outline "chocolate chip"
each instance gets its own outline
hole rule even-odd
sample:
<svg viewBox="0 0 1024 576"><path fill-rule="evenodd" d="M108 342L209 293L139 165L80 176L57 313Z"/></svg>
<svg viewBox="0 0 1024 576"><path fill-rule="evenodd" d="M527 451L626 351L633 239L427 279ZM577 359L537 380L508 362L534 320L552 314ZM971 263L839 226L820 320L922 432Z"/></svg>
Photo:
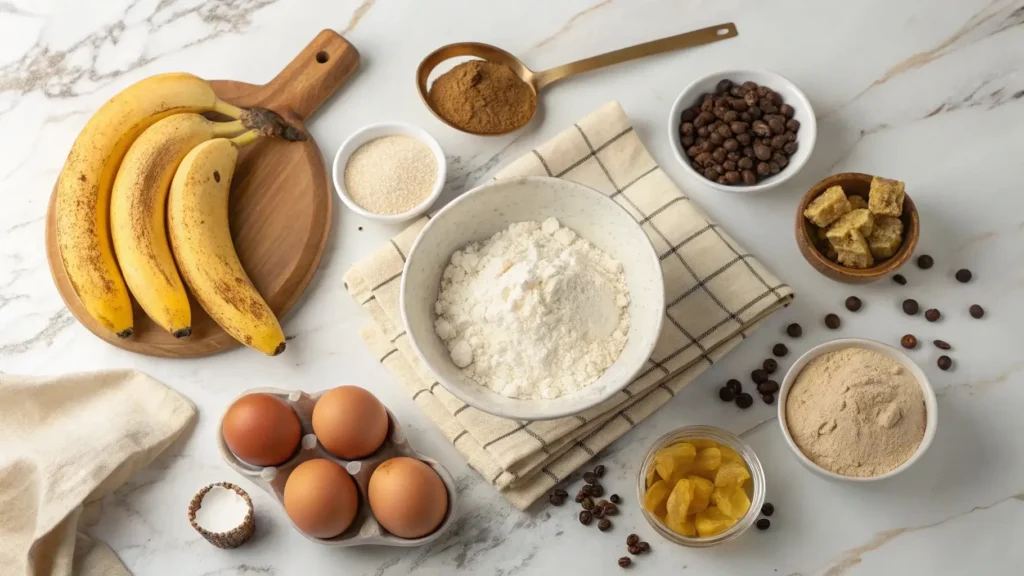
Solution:
<svg viewBox="0 0 1024 576"><path fill-rule="evenodd" d="M937 348L944 350L950 350L952 346L948 343L942 340L934 340L933 343Z"/></svg>
<svg viewBox="0 0 1024 576"><path fill-rule="evenodd" d="M772 394L762 394L761 398L765 404L772 405L775 401L775 396Z"/></svg>
<svg viewBox="0 0 1024 576"><path fill-rule="evenodd" d="M560 488L556 488L555 490L554 488L553 494L561 498L567 498L568 494L566 490Z"/></svg>
<svg viewBox="0 0 1024 576"><path fill-rule="evenodd" d="M752 406L753 402L753 399L751 395L747 393L741 393L735 397L735 402L738 407L742 409L746 409Z"/></svg>
<svg viewBox="0 0 1024 576"><path fill-rule="evenodd" d="M754 369L751 374L751 378L755 384L759 384L767 380L768 376L767 372L762 369Z"/></svg>
<svg viewBox="0 0 1024 576"><path fill-rule="evenodd" d="M555 506L562 506L564 503L565 497L560 497L556 494L552 493L549 497L549 503Z"/></svg>
<svg viewBox="0 0 1024 576"><path fill-rule="evenodd" d="M587 510L582 510L579 514L578 518L580 523L584 525L589 525L592 521L593 517L591 512Z"/></svg>
<svg viewBox="0 0 1024 576"><path fill-rule="evenodd" d="M640 550L640 552L645 553L650 551L650 547L649 543L645 541L640 541L637 546Z"/></svg>
<svg viewBox="0 0 1024 576"><path fill-rule="evenodd" d="M604 465L597 465L594 469L594 473L598 478L602 478L604 475L606 471L606 469Z"/></svg>
<svg viewBox="0 0 1024 576"><path fill-rule="evenodd" d="M919 311L919 305L917 301L913 299L905 299L902 304L902 308L905 313L909 315L916 315Z"/></svg>
<svg viewBox="0 0 1024 576"><path fill-rule="evenodd" d="M906 285L907 281L905 277L901 274L897 274L892 277L892 278L895 283L902 285Z"/></svg>
<svg viewBox="0 0 1024 576"><path fill-rule="evenodd" d="M785 357L788 353L788 348L785 344L779 343L773 346L772 353L777 357Z"/></svg>
<svg viewBox="0 0 1024 576"><path fill-rule="evenodd" d="M941 314L939 310L932 308L934 309L929 309L925 311L925 318L930 322L936 322L941 318Z"/></svg>
<svg viewBox="0 0 1024 576"><path fill-rule="evenodd" d="M627 536L626 541L627 546L636 546L640 541L640 537L634 533Z"/></svg>
<svg viewBox="0 0 1024 576"><path fill-rule="evenodd" d="M786 331L789 336L795 338L799 338L802 334L802 327L797 323L792 323L787 326Z"/></svg>
<svg viewBox="0 0 1024 576"><path fill-rule="evenodd" d="M626 568L630 566L632 562L630 558L628 557L620 557L618 560L618 566L622 568Z"/></svg>
<svg viewBox="0 0 1024 576"><path fill-rule="evenodd" d="M609 498L610 502L614 504L617 504L621 502L621 499L618 494L612 494Z"/></svg>
<svg viewBox="0 0 1024 576"><path fill-rule="evenodd" d="M777 361L771 358L769 358L764 360L762 367L764 371L768 374L774 374L778 367Z"/></svg>
<svg viewBox="0 0 1024 576"><path fill-rule="evenodd" d="M603 508L605 516L612 516L618 514L618 506L614 503L608 502Z"/></svg>
<svg viewBox="0 0 1024 576"><path fill-rule="evenodd" d="M595 497L599 497L604 494L604 490L602 484L592 484L591 487L591 496Z"/></svg>
<svg viewBox="0 0 1024 576"><path fill-rule="evenodd" d="M846 299L845 304L846 307L849 311L856 312L860 310L862 306L862 302L857 296L851 296Z"/></svg>
<svg viewBox="0 0 1024 576"><path fill-rule="evenodd" d="M725 386L719 389L719 396L722 401L726 402L730 402L734 400L736 395L732 388Z"/></svg>
<svg viewBox="0 0 1024 576"><path fill-rule="evenodd" d="M604 518L605 514L605 509L602 507L594 505L596 506L590 510L591 513L595 519L600 519Z"/></svg>
<svg viewBox="0 0 1024 576"><path fill-rule="evenodd" d="M955 273L955 277L960 283L965 283L969 282L972 278L972 274L970 270L966 269L960 269Z"/></svg>
<svg viewBox="0 0 1024 576"><path fill-rule="evenodd" d="M627 549L628 552L633 555L639 555L641 552L639 545L635 545L631 546L628 546Z"/></svg>
<svg viewBox="0 0 1024 576"><path fill-rule="evenodd" d="M773 394L779 391L780 386L777 381L771 380L767 380L758 386L758 391L762 394Z"/></svg>
<svg viewBox="0 0 1024 576"><path fill-rule="evenodd" d="M927 255L922 255L917 258L917 266L922 269L930 269L934 264L934 260L931 256Z"/></svg>
<svg viewBox="0 0 1024 576"><path fill-rule="evenodd" d="M952 365L952 361L950 357L945 355L941 355L937 360L937 364L940 369L944 371L948 370Z"/></svg>
<svg viewBox="0 0 1024 576"><path fill-rule="evenodd" d="M582 503L585 498L587 497L583 490L581 489L577 494L575 498L575 502L578 503Z"/></svg>
<svg viewBox="0 0 1024 576"><path fill-rule="evenodd" d="M585 497L581 503L583 510L591 510L595 507L595 503L591 497Z"/></svg>
<svg viewBox="0 0 1024 576"><path fill-rule="evenodd" d="M761 509L761 513L766 516L772 516L775 510L773 504L765 502Z"/></svg>
<svg viewBox="0 0 1024 576"><path fill-rule="evenodd" d="M830 329L834 330L839 328L841 324L840 318L834 314L829 314L825 316L824 322L826 326Z"/></svg>
<svg viewBox="0 0 1024 576"><path fill-rule="evenodd" d="M742 385L740 381L736 379L731 379L727 381L726 386L732 390L734 394L738 394L742 392Z"/></svg>
<svg viewBox="0 0 1024 576"><path fill-rule="evenodd" d="M612 526L611 520L604 518L599 521L598 525L598 529L603 532L610 530Z"/></svg>
<svg viewBox="0 0 1024 576"><path fill-rule="evenodd" d="M580 492L584 494L584 496L593 496L593 486L589 484L587 484L582 487L581 486Z"/></svg>
<svg viewBox="0 0 1024 576"><path fill-rule="evenodd" d="M583 474L583 480L588 484L593 484L597 483L598 479L597 475L593 472L587 472Z"/></svg>
<svg viewBox="0 0 1024 576"><path fill-rule="evenodd" d="M902 337L900 342L903 347L907 349L913 349L917 347L917 338L911 334L907 334Z"/></svg>
<svg viewBox="0 0 1024 576"><path fill-rule="evenodd" d="M970 314L973 318L978 319L982 318L984 316L985 312L983 308L979 305L975 304L970 306L969 311Z"/></svg>
<svg viewBox="0 0 1024 576"><path fill-rule="evenodd" d="M758 529L763 531L768 529L771 524L769 519L765 518L760 518L762 519L757 520L756 524L755 524Z"/></svg>

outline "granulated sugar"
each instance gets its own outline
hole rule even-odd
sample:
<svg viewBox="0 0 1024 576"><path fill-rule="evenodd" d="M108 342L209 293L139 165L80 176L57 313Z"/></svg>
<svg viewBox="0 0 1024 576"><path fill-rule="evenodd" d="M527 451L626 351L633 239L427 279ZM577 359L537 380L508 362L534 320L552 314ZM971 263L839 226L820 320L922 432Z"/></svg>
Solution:
<svg viewBox="0 0 1024 576"><path fill-rule="evenodd" d="M800 450L814 463L834 473L854 477L869 477L881 475L901 465L915 453L924 436L926 417L923 393L916 379L900 364L877 352L859 348L848 348L825 354L809 362L799 374L790 391L786 405L786 415L789 432Z"/></svg>
<svg viewBox="0 0 1024 576"><path fill-rule="evenodd" d="M434 155L428 146L416 138L402 135L395 135L375 139L363 145L352 154L346 165L344 173L345 188L350 198L360 207L375 214L392 215L410 211L429 197L437 178L438 168Z"/></svg>

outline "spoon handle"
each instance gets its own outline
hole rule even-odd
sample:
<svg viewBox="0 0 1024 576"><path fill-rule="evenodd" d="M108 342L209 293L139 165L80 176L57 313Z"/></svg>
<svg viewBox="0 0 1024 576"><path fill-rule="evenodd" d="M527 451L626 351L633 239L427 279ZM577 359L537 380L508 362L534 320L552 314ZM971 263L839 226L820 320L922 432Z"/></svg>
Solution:
<svg viewBox="0 0 1024 576"><path fill-rule="evenodd" d="M739 35L735 24L730 22L644 43L588 58L536 73L535 84L538 90L554 82L570 76L636 59L679 49L692 47L724 40Z"/></svg>

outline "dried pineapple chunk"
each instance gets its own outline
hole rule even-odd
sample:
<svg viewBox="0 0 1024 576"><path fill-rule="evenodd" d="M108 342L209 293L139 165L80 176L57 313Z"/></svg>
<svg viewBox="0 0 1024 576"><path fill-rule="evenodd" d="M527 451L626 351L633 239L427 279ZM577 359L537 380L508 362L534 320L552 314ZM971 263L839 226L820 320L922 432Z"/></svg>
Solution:
<svg viewBox="0 0 1024 576"><path fill-rule="evenodd" d="M711 495L714 489L714 485L709 479L694 475L688 477L693 487L693 496L686 514L690 515L695 514L707 508L709 504Z"/></svg>
<svg viewBox="0 0 1024 576"><path fill-rule="evenodd" d="M684 521L688 513L689 507L694 495L694 484L688 479L685 478L678 481L672 491L667 500L667 516L672 522L677 523Z"/></svg>
<svg viewBox="0 0 1024 576"><path fill-rule="evenodd" d="M715 448L719 446L715 441L708 439L692 439L687 441L694 446L698 451L703 450L709 448Z"/></svg>
<svg viewBox="0 0 1024 576"><path fill-rule="evenodd" d="M721 464L721 450L717 448L708 448L700 451L697 455L693 463L693 473L706 478L713 480L715 476L715 472Z"/></svg>
<svg viewBox="0 0 1024 576"><path fill-rule="evenodd" d="M750 476L745 465L732 462L724 462L717 471L714 481L714 487L721 487L740 488Z"/></svg>
<svg viewBox="0 0 1024 576"><path fill-rule="evenodd" d="M695 458L697 452L695 447L690 443L684 442L661 449L655 455L655 467L659 476L663 479L669 481L671 485L687 474Z"/></svg>
<svg viewBox="0 0 1024 576"><path fill-rule="evenodd" d="M648 467L646 473L646 477L645 488L649 488L659 479L656 468L653 464Z"/></svg>
<svg viewBox="0 0 1024 576"><path fill-rule="evenodd" d="M659 517L665 517L667 513L666 508L666 501L671 491L671 489L667 482L663 480L659 480L652 485L646 492L644 499L644 507L650 512Z"/></svg>
<svg viewBox="0 0 1024 576"><path fill-rule="evenodd" d="M749 509L751 504L749 498L744 490L740 488L727 488L716 488L712 494L712 500L720 511L727 516L731 518L736 519L743 517Z"/></svg>
<svg viewBox="0 0 1024 576"><path fill-rule="evenodd" d="M718 507L712 506L697 514L694 522L697 533L702 537L707 537L716 535L726 530L736 523L735 519L726 515Z"/></svg>
<svg viewBox="0 0 1024 576"><path fill-rule="evenodd" d="M719 447L721 455L722 463L733 462L746 465L741 456L733 449L729 447L723 445Z"/></svg>
<svg viewBox="0 0 1024 576"><path fill-rule="evenodd" d="M675 532L683 536L690 537L696 537L697 533L694 522L693 517L689 516L683 521L675 521L670 520L666 521L666 525Z"/></svg>

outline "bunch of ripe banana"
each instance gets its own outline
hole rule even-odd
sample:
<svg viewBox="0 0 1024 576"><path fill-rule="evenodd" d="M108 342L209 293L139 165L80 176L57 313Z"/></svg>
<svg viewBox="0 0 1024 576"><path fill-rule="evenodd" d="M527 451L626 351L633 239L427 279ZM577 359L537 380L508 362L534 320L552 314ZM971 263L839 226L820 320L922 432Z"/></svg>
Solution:
<svg viewBox="0 0 1024 576"><path fill-rule="evenodd" d="M182 72L148 77L116 95L95 113L75 141L58 180L56 196L56 233L60 254L70 282L91 317L121 338L131 337L134 328L129 289L151 320L180 339L191 336L191 310L179 270L202 308L235 339L267 354L276 355L285 349L285 338L275 315L252 284L239 262L229 230L228 197L239 149L264 136L278 136L290 140L304 140L306 136L269 109L242 109L218 99L211 85L202 79ZM216 112L236 120L216 123L202 116L201 112Z"/></svg>

